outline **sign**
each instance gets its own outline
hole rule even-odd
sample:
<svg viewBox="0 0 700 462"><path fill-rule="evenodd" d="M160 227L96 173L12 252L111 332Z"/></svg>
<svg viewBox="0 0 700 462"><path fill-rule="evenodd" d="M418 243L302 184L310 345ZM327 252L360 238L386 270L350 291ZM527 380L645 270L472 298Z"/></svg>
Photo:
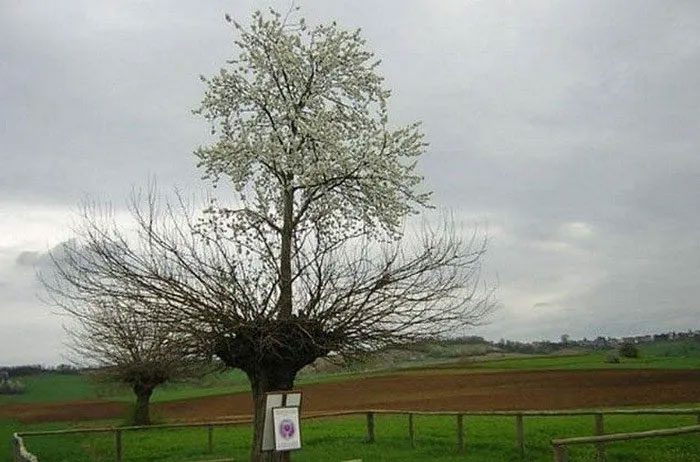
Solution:
<svg viewBox="0 0 700 462"><path fill-rule="evenodd" d="M273 408L294 407L299 408L301 405L301 392L296 391L294 392L272 392L266 394L265 411L265 418L263 431L262 446L262 451L271 451L276 449L275 440L275 428L273 420Z"/></svg>
<svg viewBox="0 0 700 462"><path fill-rule="evenodd" d="M273 422L275 431L274 435L276 451L287 451L301 449L301 440L299 420L299 407L280 407L273 409Z"/></svg>

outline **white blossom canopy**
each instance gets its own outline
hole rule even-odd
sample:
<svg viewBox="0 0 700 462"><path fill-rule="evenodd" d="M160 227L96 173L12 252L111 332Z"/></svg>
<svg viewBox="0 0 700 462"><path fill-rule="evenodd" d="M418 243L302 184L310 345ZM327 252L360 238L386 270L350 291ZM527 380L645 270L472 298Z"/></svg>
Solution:
<svg viewBox="0 0 700 462"><path fill-rule="evenodd" d="M429 193L417 191L423 177L415 173L416 161L426 146L418 123L395 129L390 129L386 105L390 92L383 87L383 79L377 72L379 62L366 47L359 30L351 32L340 29L335 23L308 28L303 18L294 24L272 9L268 17L257 11L248 29L231 20L240 37L235 42L239 54L217 76L202 79L208 87L201 107L196 111L209 121L218 141L196 151L205 175L216 183L225 175L240 195L241 208L235 211L219 208L229 222L238 215L238 225L247 229L251 220L266 224L271 231L281 232L284 225L284 193L292 198L292 229L303 229L311 224L327 233L353 234L360 229L397 233L405 216L428 203Z"/></svg>

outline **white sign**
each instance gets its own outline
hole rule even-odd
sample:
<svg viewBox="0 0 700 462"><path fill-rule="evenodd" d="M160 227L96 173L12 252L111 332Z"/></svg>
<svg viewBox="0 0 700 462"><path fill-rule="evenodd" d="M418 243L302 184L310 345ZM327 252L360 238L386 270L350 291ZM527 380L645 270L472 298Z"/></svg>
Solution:
<svg viewBox="0 0 700 462"><path fill-rule="evenodd" d="M283 406L284 402L284 394L280 393L270 393L266 395L266 404L264 428L263 434L262 447L262 451L270 451L275 449L273 424L272 419L272 409L274 408Z"/></svg>
<svg viewBox="0 0 700 462"><path fill-rule="evenodd" d="M294 392L292 393L287 393L286 396L285 407L300 407L301 405L301 396L302 396L300 392Z"/></svg>
<svg viewBox="0 0 700 462"><path fill-rule="evenodd" d="M273 424L273 408L284 407L300 407L302 394L298 391L294 392L274 392L266 394L264 430L263 428L262 451L270 451L275 450L275 428Z"/></svg>
<svg viewBox="0 0 700 462"><path fill-rule="evenodd" d="M287 451L301 449L301 440L299 420L299 407L280 407L273 409L273 416L275 447L275 451Z"/></svg>

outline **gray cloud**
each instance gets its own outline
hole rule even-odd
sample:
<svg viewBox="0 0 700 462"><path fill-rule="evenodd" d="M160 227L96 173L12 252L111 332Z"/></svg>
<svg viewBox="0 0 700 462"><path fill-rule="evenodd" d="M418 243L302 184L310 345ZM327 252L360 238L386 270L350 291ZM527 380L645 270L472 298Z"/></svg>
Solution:
<svg viewBox="0 0 700 462"><path fill-rule="evenodd" d="M696 327L700 252L698 204L700 200L700 90L700 4L685 2L620 1L558 2L470 2L456 1L301 2L309 22L337 20L348 27L359 27L383 61L382 70L394 91L391 108L395 122L422 120L431 145L420 165L438 204L452 208L468 222L487 222L492 236L485 276L500 279L499 298L504 306L489 325L474 332L493 337L527 338L608 335ZM214 73L231 53L231 33L222 20L224 11L243 19L261 3L209 2L204 6L186 2L76 2L58 5L0 0L0 139L0 207L13 211L0 217L0 298L5 299L3 332L35 329L52 342L61 335L48 333L59 321L33 299L30 266L18 265L68 237L64 218L85 192L120 203L132 186L155 174L163 188L177 183L187 190L200 186L191 150L207 140L206 126L188 112L197 105L203 91L197 75ZM30 312L35 320L23 327L9 312ZM286 10L288 1L270 3Z"/></svg>

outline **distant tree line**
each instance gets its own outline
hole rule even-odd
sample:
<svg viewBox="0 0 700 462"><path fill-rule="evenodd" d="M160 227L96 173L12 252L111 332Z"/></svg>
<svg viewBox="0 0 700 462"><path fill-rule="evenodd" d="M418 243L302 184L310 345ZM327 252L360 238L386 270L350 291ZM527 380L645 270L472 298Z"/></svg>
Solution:
<svg viewBox="0 0 700 462"><path fill-rule="evenodd" d="M30 365L7 366L0 366L0 372L5 372L9 378L14 378L34 375L38 375L44 373L55 373L69 375L76 375L82 372L84 370L68 364L60 364L56 366L47 366L36 364L28 364Z"/></svg>
<svg viewBox="0 0 700 462"><path fill-rule="evenodd" d="M446 339L425 340L425 342L443 345L486 345L505 352L529 354L546 354L558 351L564 348L577 347L598 350L606 350L620 347L624 345L632 345L663 341L683 341L688 340L700 342L700 330L689 330L684 332L671 332L624 337L609 337L599 336L594 339L573 339L567 334L563 334L558 342L546 340L532 341L531 342L502 339L496 342L485 339L480 336L458 336Z"/></svg>

